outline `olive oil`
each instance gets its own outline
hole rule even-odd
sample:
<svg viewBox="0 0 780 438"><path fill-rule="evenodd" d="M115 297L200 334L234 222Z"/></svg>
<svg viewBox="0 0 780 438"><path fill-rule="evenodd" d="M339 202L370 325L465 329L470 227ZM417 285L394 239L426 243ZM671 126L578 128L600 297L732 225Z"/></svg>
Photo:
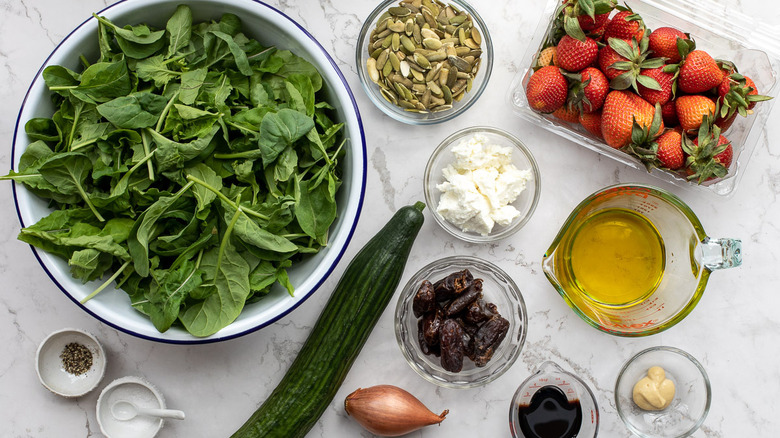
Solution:
<svg viewBox="0 0 780 438"><path fill-rule="evenodd" d="M567 258L562 265L568 275L561 276L567 290L571 286L598 304L621 307L636 304L654 291L663 276L665 264L665 251L663 241L656 228L647 218L633 210L618 208L611 208L597 211L585 219L577 229L571 230L571 234L566 244L571 249L563 252Z"/></svg>

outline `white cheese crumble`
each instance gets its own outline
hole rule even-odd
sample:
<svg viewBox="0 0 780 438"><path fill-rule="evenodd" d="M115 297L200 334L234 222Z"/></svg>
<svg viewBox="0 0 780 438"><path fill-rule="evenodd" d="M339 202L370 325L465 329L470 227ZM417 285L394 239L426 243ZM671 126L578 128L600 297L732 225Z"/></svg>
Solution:
<svg viewBox="0 0 780 438"><path fill-rule="evenodd" d="M532 177L531 170L520 170L511 162L512 148L488 143L487 136L476 134L469 139L462 142L450 149L456 160L441 171L446 181L436 186L441 193L437 211L444 219L466 232L475 232L487 237L492 230L495 224L506 226L519 216L520 212L510 204L525 190L526 184Z"/></svg>

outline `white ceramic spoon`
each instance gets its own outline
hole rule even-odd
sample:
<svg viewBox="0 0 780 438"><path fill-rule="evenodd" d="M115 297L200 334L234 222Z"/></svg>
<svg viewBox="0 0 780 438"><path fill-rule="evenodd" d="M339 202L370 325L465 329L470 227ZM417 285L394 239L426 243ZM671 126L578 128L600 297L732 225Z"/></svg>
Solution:
<svg viewBox="0 0 780 438"><path fill-rule="evenodd" d="M163 418L168 418L182 420L185 418L184 412L179 410L145 408L136 406L134 403L124 400L118 400L111 407L111 412L115 419L122 421L130 420L139 415L149 416Z"/></svg>

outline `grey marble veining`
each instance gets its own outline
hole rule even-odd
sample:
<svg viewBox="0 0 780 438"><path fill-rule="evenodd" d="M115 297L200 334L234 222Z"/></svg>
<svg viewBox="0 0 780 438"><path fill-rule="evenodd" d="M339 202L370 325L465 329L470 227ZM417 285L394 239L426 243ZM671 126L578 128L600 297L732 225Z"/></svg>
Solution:
<svg viewBox="0 0 780 438"><path fill-rule="evenodd" d="M100 388L122 375L143 375L160 387L170 406L187 412L185 422L169 421L159 437L223 437L233 432L269 394L292 361L349 260L400 206L422 199L422 175L430 150L447 135L469 125L490 125L505 129L521 138L533 151L542 171L542 196L536 213L522 231L504 241L489 245L468 244L451 238L429 215L411 254L402 284L420 267L440 257L458 254L476 255L499 264L520 285L528 308L529 332L521 357L507 373L486 387L467 390L442 389L423 380L404 362L393 333L393 302L384 313L337 395L309 437L371 437L344 413L342 399L356 388L386 383L408 388L434 411L451 410L443 424L409 435L415 437L509 437L507 417L510 399L518 385L547 359L578 375L595 391L601 411L600 436L624 438L631 436L617 416L613 394L616 375L627 358L647 347L664 344L679 347L697 357L709 373L713 390L712 408L706 421L694 438L769 437L778 436L780 332L777 256L780 240L778 195L780 191L780 113L775 109L734 196L723 200L681 193L713 236L742 238L744 247L744 266L714 273L703 299L691 315L669 331L643 339L617 338L598 332L583 322L562 301L541 272L541 257L569 212L582 198L609 184L633 181L655 183L648 175L598 155L525 122L512 113L506 98L510 81L523 66L521 57L541 15L541 3L528 0L472 1L487 22L495 44L496 60L490 84L478 102L465 115L440 125L424 127L404 126L384 116L368 99L358 81L353 48L363 20L375 6L376 1L296 0L269 1L310 31L338 63L358 101L367 137L368 165L367 196L357 231L343 260L318 293L274 325L238 339L215 344L183 346L152 343L126 335L96 321L66 298L42 271L28 246L14 239L19 230L9 183L0 184L0 210L4 212L0 234L0 341L5 354L0 355L0 435L11 437L101 437L94 413L99 390L76 400L65 400L50 393L38 383L33 362L37 345L49 332L65 327L79 327L94 333L107 349L108 371ZM46 56L70 30L106 5L105 1L0 0L0 140L0 173L9 168L10 146L17 115L26 89ZM717 2L768 22L780 16L777 4L755 0Z"/></svg>

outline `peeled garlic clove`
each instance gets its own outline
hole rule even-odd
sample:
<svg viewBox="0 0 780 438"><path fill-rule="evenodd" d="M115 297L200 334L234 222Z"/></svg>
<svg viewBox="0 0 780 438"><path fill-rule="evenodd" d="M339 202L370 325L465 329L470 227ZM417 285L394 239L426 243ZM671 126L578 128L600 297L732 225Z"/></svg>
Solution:
<svg viewBox="0 0 780 438"><path fill-rule="evenodd" d="M378 436L398 436L406 434L432 424L439 424L450 411L446 410L439 415L434 414L426 406L410 393L400 388L390 385L379 385L367 388L359 388L345 398L345 411L368 431Z"/></svg>

